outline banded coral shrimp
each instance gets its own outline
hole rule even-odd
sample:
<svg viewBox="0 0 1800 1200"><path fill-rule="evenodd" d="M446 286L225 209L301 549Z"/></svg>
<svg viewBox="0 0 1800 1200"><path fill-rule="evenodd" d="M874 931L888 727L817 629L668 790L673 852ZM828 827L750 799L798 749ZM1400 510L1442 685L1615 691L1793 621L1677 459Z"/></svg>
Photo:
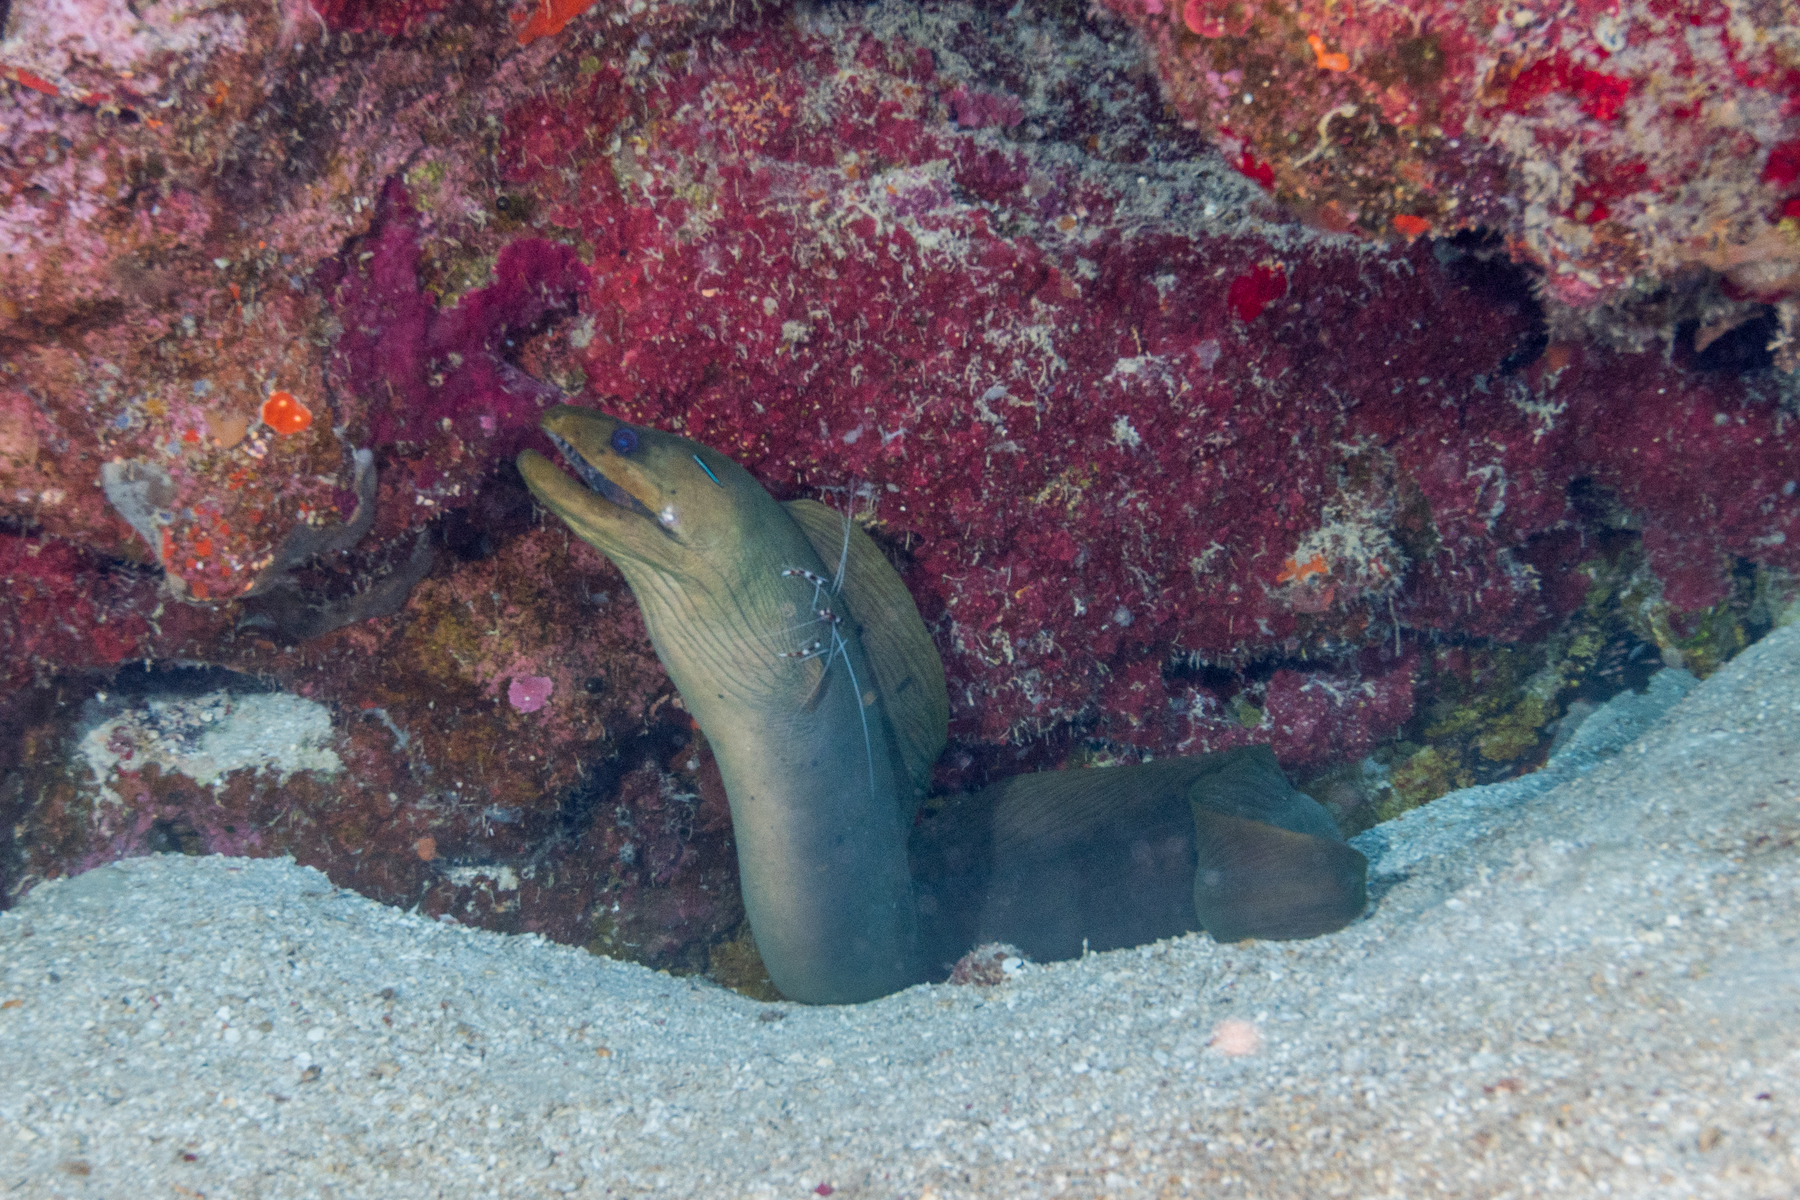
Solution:
<svg viewBox="0 0 1800 1200"><path fill-rule="evenodd" d="M853 515L847 511L841 515L843 535L834 576L829 579L804 567L783 567L780 577L799 579L814 589L807 607L814 617L780 631L781 635L800 634L821 627L823 635L795 649L777 653L779 659L822 660L819 679L805 706L808 710L816 706L829 684L832 666L841 659L855 698L862 727L871 793L878 789L868 709L877 699L872 690L866 692L851 660L849 644L844 634L846 615L855 619L844 592L849 566ZM862 493L862 489L848 489L854 495Z"/></svg>

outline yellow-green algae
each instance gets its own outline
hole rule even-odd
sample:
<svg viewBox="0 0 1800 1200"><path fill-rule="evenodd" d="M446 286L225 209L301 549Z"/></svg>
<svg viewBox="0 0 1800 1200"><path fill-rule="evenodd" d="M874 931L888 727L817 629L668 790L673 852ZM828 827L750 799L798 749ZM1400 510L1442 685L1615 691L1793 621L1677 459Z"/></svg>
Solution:
<svg viewBox="0 0 1800 1200"><path fill-rule="evenodd" d="M715 983L753 999L778 1002L782 997L769 978L746 919L731 938L713 944L710 948L707 974Z"/></svg>
<svg viewBox="0 0 1800 1200"><path fill-rule="evenodd" d="M1683 617L1672 613L1635 539L1595 556L1576 569L1590 581L1581 606L1544 642L1522 647L1463 647L1469 665L1462 671L1439 670L1423 687L1436 693L1421 706L1402 738L1370 756L1386 774L1353 763L1320 776L1305 789L1336 804L1351 832L1394 818L1451 791L1536 768L1547 753L1557 725L1574 699L1601 702L1659 666L1682 667L1703 679L1769 629L1800 619L1800 588L1785 572L1747 565L1734 575L1728 596L1710 609ZM1375 793L1361 806L1345 805L1346 788Z"/></svg>

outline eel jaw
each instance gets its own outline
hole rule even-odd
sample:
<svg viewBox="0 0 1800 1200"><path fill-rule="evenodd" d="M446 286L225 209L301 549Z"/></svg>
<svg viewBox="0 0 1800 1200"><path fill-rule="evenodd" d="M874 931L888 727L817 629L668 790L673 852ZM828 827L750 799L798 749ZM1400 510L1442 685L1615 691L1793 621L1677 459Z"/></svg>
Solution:
<svg viewBox="0 0 1800 1200"><path fill-rule="evenodd" d="M545 434L556 448L565 463L588 489L614 505L648 519L668 536L674 536L642 501L609 478L580 454L570 442L546 429Z"/></svg>

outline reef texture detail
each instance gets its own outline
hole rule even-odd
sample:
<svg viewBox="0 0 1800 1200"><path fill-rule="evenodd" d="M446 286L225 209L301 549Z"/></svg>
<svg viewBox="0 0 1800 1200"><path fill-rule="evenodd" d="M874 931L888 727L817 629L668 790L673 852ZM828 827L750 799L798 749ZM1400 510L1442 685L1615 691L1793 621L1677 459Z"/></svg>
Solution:
<svg viewBox="0 0 1800 1200"><path fill-rule="evenodd" d="M1373 7L1314 0L1277 8L1222 0L1105 0L1108 7L1148 37L1169 99L1185 122L1228 147L1241 171L1328 227L1396 240L1478 227L1503 233L1511 253L1542 268L1546 297L1569 310L1636 302L1687 276L1722 277L1729 300L1764 302L1791 298L1800 280L1800 16L1792 4L1745 0L1583 0L1567 5L1422 0Z"/></svg>

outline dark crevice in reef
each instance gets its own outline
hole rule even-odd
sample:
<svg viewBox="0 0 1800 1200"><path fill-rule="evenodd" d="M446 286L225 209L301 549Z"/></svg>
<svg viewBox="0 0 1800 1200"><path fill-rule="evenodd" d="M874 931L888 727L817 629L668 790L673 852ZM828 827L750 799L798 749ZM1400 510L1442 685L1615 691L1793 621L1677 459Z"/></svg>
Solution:
<svg viewBox="0 0 1800 1200"><path fill-rule="evenodd" d="M1164 666L1163 677L1167 683L1185 683L1200 689L1220 694L1237 689L1243 681L1243 672L1215 664L1188 659L1172 661Z"/></svg>
<svg viewBox="0 0 1800 1200"><path fill-rule="evenodd" d="M57 720L58 710L86 698L92 689L77 681L59 680L23 688L0 701L0 910L12 906L25 877L25 849L18 842L36 798L30 786L31 765L43 756L48 727Z"/></svg>
<svg viewBox="0 0 1800 1200"><path fill-rule="evenodd" d="M458 563L488 560L509 540L529 532L533 525L533 502L510 459L499 464L482 489L468 504L453 510L415 534L372 547L360 546L361 535L373 520L374 471L368 471L368 519L360 503L356 518L331 541L321 541L311 554L294 553L278 561L279 575L272 575L268 590L245 601L245 627L267 627L294 643L310 640L357 621L390 614L401 609L412 589L438 566L441 550Z"/></svg>
<svg viewBox="0 0 1800 1200"><path fill-rule="evenodd" d="M1680 277L1627 308L1611 310L1605 326L1596 326L1594 332L1657 331L1673 330L1670 353L1674 363L1702 375L1753 375L1772 370L1776 361L1768 346L1780 331L1780 319L1773 305L1731 300L1720 279L1703 272ZM1433 242L1433 251L1447 278L1481 298L1500 315L1526 318L1526 331L1497 367L1499 376L1515 375L1540 359L1552 341L1548 317L1538 297L1542 284L1542 271L1509 258L1500 234L1478 227Z"/></svg>
<svg viewBox="0 0 1800 1200"><path fill-rule="evenodd" d="M534 528L534 502L512 460L503 460L470 503L447 514L437 524L433 539L459 562L481 561L490 558L509 540L528 533Z"/></svg>
<svg viewBox="0 0 1800 1200"><path fill-rule="evenodd" d="M1767 348L1781 328L1774 306L1762 305L1756 313L1711 340L1702 349L1696 349L1701 326L1698 320L1683 321L1677 328L1674 350L1675 361L1699 373L1748 375L1770 370L1774 367L1774 354Z"/></svg>
<svg viewBox="0 0 1800 1200"><path fill-rule="evenodd" d="M1525 317L1525 331L1513 349L1500 363L1498 373L1505 376L1523 370L1542 356L1550 341L1549 327L1537 294L1539 275L1534 269L1516 262L1507 255L1500 234L1486 229L1471 229L1433 242L1433 252L1450 280L1485 301L1501 318Z"/></svg>
<svg viewBox="0 0 1800 1200"><path fill-rule="evenodd" d="M1587 476L1578 476L1570 481L1565 491L1570 507L1579 520L1583 537L1594 539L1597 550L1603 554L1616 554L1623 546L1623 541L1635 542L1638 535L1630 531L1633 519L1628 509L1619 502L1613 490Z"/></svg>
<svg viewBox="0 0 1800 1200"><path fill-rule="evenodd" d="M1645 566L1638 534L1623 530L1606 530L1588 538L1581 568L1568 573L1587 588L1570 614L1537 642L1502 644L1443 636L1427 640L1417 687L1415 715L1396 737L1358 762L1342 763L1311 780L1303 788L1334 810L1346 832L1354 833L1460 788L1487 784L1539 770L1562 735L1608 701L1626 692L1644 693L1657 673L1677 664L1703 678L1774 628L1778 602L1770 573L1742 559L1734 563L1728 597L1704 612L1677 614L1667 609L1656 581Z"/></svg>
<svg viewBox="0 0 1800 1200"><path fill-rule="evenodd" d="M410 545L400 541L370 553L337 552L332 561L303 564L284 573L268 592L245 601L246 618L239 624L244 628L267 628L291 644L306 642L353 623L398 612L414 586L428 574L436 561L428 529L412 539Z"/></svg>
<svg viewBox="0 0 1800 1200"><path fill-rule="evenodd" d="M379 480L372 451L360 449L351 454L357 503L349 520L323 525L299 524L285 537L272 563L262 571L244 604L245 615L239 627L269 629L293 643L309 640L358 619L390 613L405 599L403 591L396 601L381 588L382 565L370 563L367 554L356 559L350 555L375 523ZM361 575L365 585L360 589L334 586L333 568L339 577ZM422 537L414 551L430 549ZM362 573L351 570L355 564L364 566ZM427 559L417 577L430 567Z"/></svg>
<svg viewBox="0 0 1800 1200"><path fill-rule="evenodd" d="M160 819L153 823L147 836L146 849L153 853L176 853L195 857L204 855L206 851L204 839L191 823L179 818Z"/></svg>
<svg viewBox="0 0 1800 1200"><path fill-rule="evenodd" d="M509 539L529 531L532 525L531 500L511 461L502 461L476 497L415 533L365 548L361 543L376 520L377 475L372 454L358 450L356 482L359 500L350 522L316 529L304 526L295 531L245 604L244 628L265 627L293 644L311 640L354 622L398 612L414 587L438 566L440 548L461 563L489 558Z"/></svg>
<svg viewBox="0 0 1800 1200"><path fill-rule="evenodd" d="M1626 629L1613 630L1595 653L1592 664L1572 685L1563 698L1566 707L1579 701L1597 706L1627 691L1642 694L1648 687L1652 676L1665 667L1663 656L1656 646Z"/></svg>
<svg viewBox="0 0 1800 1200"><path fill-rule="evenodd" d="M160 699L188 699L224 690L235 695L264 694L279 691L278 685L271 680L222 667L196 663L153 664L147 665L133 663L107 675L90 677L89 682L95 692L105 694L109 701L135 701L153 697Z"/></svg>
<svg viewBox="0 0 1800 1200"><path fill-rule="evenodd" d="M602 805L617 798L624 778L647 763L662 764L692 743L693 737L684 714L677 710L668 717L658 719L638 737L622 744L612 743L615 748L608 757L588 761L583 781L566 794L558 805L555 828L540 851L540 855L559 845L578 841L601 815Z"/></svg>

